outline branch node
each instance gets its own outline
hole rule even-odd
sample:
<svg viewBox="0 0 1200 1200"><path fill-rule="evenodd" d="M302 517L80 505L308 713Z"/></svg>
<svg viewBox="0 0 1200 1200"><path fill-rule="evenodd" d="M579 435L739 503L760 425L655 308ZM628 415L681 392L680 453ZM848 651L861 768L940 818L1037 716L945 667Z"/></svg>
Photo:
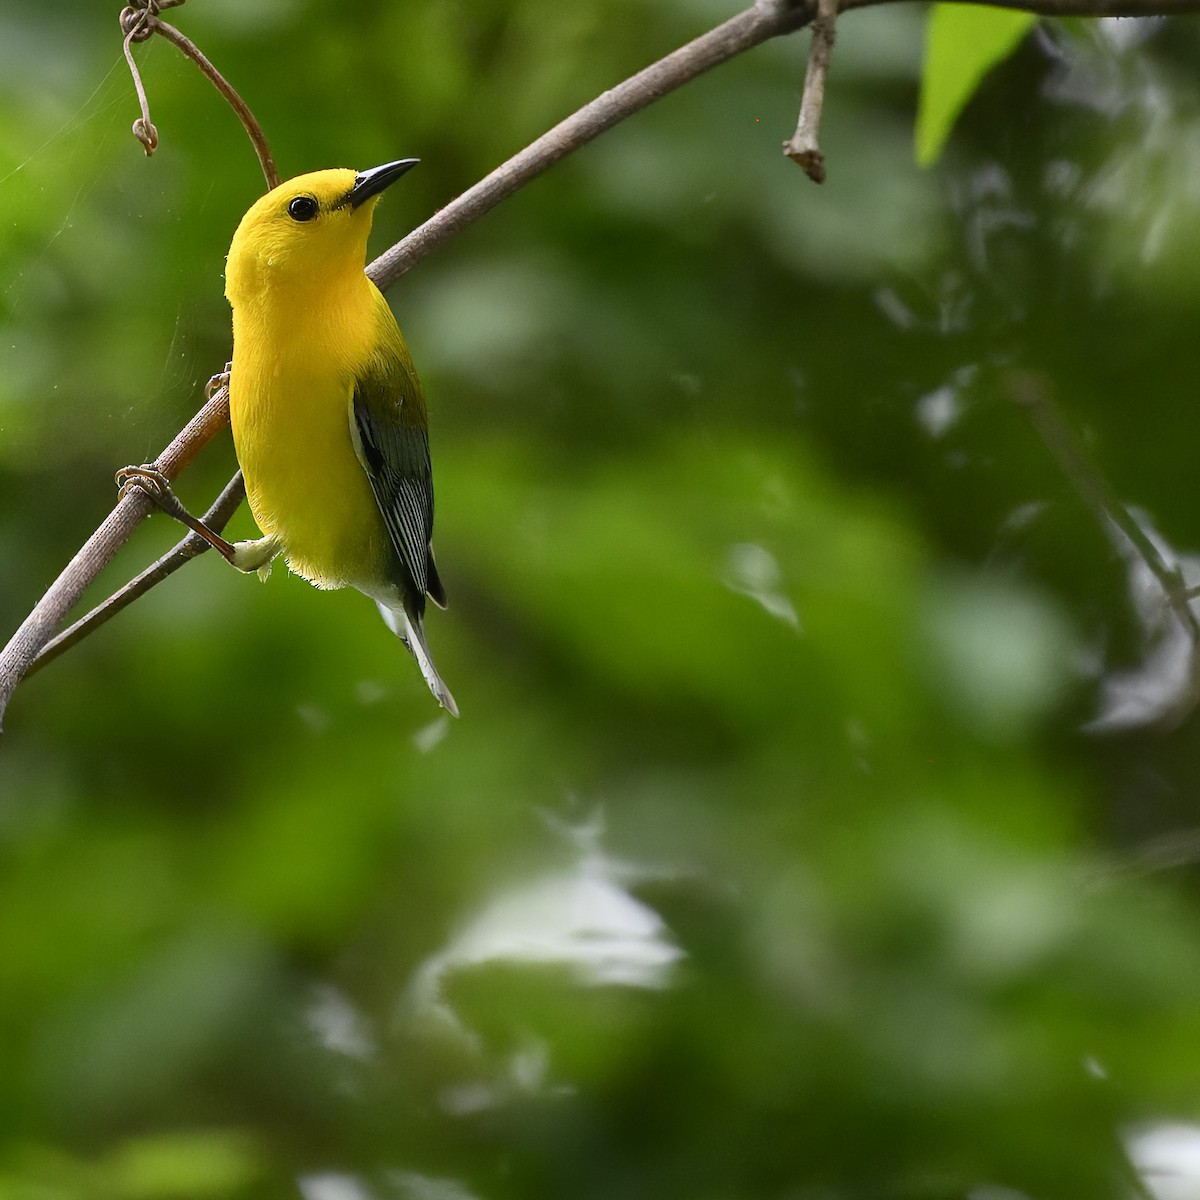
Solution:
<svg viewBox="0 0 1200 1200"><path fill-rule="evenodd" d="M121 10L119 21L124 34L123 50L134 84L141 109L141 116L132 125L132 133L142 145L148 157L153 154L158 145L158 133L150 118L147 95L131 50L132 43L146 41L157 28L157 5L154 0L143 0L142 6L128 6Z"/></svg>
<svg viewBox="0 0 1200 1200"><path fill-rule="evenodd" d="M140 43L147 40L153 35L155 22L157 17L158 5L151 0L145 0L145 2L137 5L130 5L122 9L119 18L123 33L134 43Z"/></svg>

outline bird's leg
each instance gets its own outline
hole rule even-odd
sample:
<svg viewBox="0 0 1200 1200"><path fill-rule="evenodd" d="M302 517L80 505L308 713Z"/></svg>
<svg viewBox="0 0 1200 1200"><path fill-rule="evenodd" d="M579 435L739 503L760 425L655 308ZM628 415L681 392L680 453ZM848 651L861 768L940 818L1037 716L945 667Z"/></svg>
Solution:
<svg viewBox="0 0 1200 1200"><path fill-rule="evenodd" d="M273 560L282 550L282 543L274 536L234 543L229 542L189 512L172 490L170 482L162 472L152 465L126 466L116 473L116 481L122 498L134 489L142 491L163 511L185 525L220 553L225 560L240 571L247 573L257 572L261 578L266 578Z"/></svg>

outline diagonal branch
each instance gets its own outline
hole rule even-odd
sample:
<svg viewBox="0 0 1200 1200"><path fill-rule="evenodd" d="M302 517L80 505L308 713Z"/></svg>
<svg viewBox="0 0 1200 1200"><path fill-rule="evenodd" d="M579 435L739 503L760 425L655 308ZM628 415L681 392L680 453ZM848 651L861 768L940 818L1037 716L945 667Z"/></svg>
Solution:
<svg viewBox="0 0 1200 1200"><path fill-rule="evenodd" d="M367 273L381 289L385 289L444 242L453 237L562 158L645 107L707 71L768 40L804 27L811 19L814 11L808 4L794 0L760 0L751 7L660 60L588 103L500 166L371 263Z"/></svg>

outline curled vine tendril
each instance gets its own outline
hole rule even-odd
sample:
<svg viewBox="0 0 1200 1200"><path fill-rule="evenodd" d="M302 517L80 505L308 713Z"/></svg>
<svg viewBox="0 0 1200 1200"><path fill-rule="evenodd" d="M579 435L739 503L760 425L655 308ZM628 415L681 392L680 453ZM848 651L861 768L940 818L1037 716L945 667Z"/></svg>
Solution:
<svg viewBox="0 0 1200 1200"><path fill-rule="evenodd" d="M135 0L120 11L120 25L124 35L123 48L141 108L141 116L133 123L132 131L149 157L159 144L158 132L150 117L148 98L132 52L133 44L144 42L155 34L162 36L195 63L231 106L241 121L256 151L268 188L278 186L280 179L264 133L256 118L237 92L191 40L180 31L160 18L160 11L181 5L185 0Z"/></svg>

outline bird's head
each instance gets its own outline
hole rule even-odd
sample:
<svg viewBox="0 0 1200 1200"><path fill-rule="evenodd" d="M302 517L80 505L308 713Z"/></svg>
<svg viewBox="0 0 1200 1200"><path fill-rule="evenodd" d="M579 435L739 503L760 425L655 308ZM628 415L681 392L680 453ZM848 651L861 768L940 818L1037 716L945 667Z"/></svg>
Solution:
<svg viewBox="0 0 1200 1200"><path fill-rule="evenodd" d="M240 222L231 244L226 267L226 294L232 304L239 304L280 283L298 287L308 283L319 287L331 282L342 272L361 272L365 263L366 243L379 193L418 163L418 159L403 159L358 173L348 169L331 169L298 176L281 184L256 201Z"/></svg>

